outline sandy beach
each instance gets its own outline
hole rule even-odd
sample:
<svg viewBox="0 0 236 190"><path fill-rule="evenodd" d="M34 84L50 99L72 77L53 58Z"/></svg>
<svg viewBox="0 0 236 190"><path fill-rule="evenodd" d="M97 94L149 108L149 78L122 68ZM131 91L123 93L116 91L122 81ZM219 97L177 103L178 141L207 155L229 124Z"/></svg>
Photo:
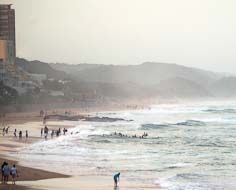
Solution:
<svg viewBox="0 0 236 190"><path fill-rule="evenodd" d="M1 136L0 141L0 163L3 163L5 161L11 165L16 164L19 173L19 177L17 178L17 185L12 185L10 180L8 185L0 184L0 190L10 189L19 190L29 190L34 188L29 186L19 185L18 181L33 181L46 179L57 178L65 178L69 177L69 176L53 172L43 170L35 169L31 167L27 167L20 164L20 160L16 157L9 157L9 153L16 152L20 150L20 149L43 139L40 136L35 134L39 133L42 126L42 119L39 114L34 112L28 113L11 113L6 115L2 120L2 124L10 127L8 132L9 133L3 136L2 131L2 126L0 133ZM29 131L29 137L27 141L23 134L22 140L17 137L14 137L13 132L15 128L17 131L22 130L23 132L27 130ZM61 127L72 127L70 126L63 126ZM53 121L52 124L53 127Z"/></svg>
<svg viewBox="0 0 236 190"><path fill-rule="evenodd" d="M20 181L33 181L46 179L59 178L65 178L70 177L65 175L46 171L23 166L16 161L6 159L4 155L0 155L0 163L2 163L5 161L9 164L11 165L16 164L19 173L17 174L19 175L17 179L17 185L12 185L11 182L11 177L9 183L6 185L0 184L0 190L11 189L17 190L26 189L26 190L33 189L31 186L27 185L28 186L22 185L18 185L21 184Z"/></svg>
<svg viewBox="0 0 236 190"><path fill-rule="evenodd" d="M150 185L150 186L139 183L135 181L133 181L121 180L121 184L117 187L114 187L112 179L112 177L108 177L98 176L97 177L91 176L87 176L85 177L82 176L78 177L64 178L62 179L58 178L54 179L42 180L30 182L22 182L18 183L24 185L22 186L33 187L34 189L49 190L47 189L54 190L63 190L67 189L74 190L142 190L155 189L159 189L157 188L159 187Z"/></svg>
<svg viewBox="0 0 236 190"><path fill-rule="evenodd" d="M36 142L45 141L44 137L40 137L40 129L44 126L42 120L38 113L20 113L18 114L7 114L2 122L7 126L10 126L8 134L7 133L4 137L2 133L2 127L0 133L1 136L0 141L0 149L1 153L0 158L0 162L7 161L11 165L16 164L19 174L16 185L12 185L10 180L8 185L0 184L0 190L12 189L17 190L45 190L43 189L55 190L72 189L70 190L81 189L91 190L118 189L126 190L131 189L155 189L158 187L153 185L148 186L137 182L138 181L129 181L123 177L120 185L118 188L114 188L112 176L70 176L50 171L50 163L48 163L48 171L43 170L39 169L35 169L33 165L28 163L22 162L20 158L11 156L11 153L16 153L22 149ZM50 129L58 129L58 127L68 129L74 127L73 122L66 122L55 119L51 119L46 123ZM23 138L14 137L13 133L14 129L21 130L23 131ZM29 130L29 138L26 140L24 131Z"/></svg>

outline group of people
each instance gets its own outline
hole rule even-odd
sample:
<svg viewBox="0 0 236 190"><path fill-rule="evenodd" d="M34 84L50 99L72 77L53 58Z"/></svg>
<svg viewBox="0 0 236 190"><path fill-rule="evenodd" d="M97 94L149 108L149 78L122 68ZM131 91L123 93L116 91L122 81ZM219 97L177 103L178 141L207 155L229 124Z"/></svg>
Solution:
<svg viewBox="0 0 236 190"><path fill-rule="evenodd" d="M49 129L45 124L45 127L43 128L41 128L41 137L43 137L43 135L46 140L49 134ZM54 134L57 138L58 137L61 135L61 128L57 129L59 130L51 130L51 138L55 137L54 136ZM67 130L65 127L62 131L63 133L64 136L66 134Z"/></svg>
<svg viewBox="0 0 236 190"><path fill-rule="evenodd" d="M7 134L8 134L10 126L5 127L5 125L2 130L2 133L4 137L6 133Z"/></svg>
<svg viewBox="0 0 236 190"><path fill-rule="evenodd" d="M23 136L23 132L20 130L18 134L19 139L22 139ZM25 132L25 137L27 140L29 136L28 131L27 129ZM15 129L14 132L14 137L17 137L17 129Z"/></svg>
<svg viewBox="0 0 236 190"><path fill-rule="evenodd" d="M135 134L136 135L132 135L130 136L126 134L125 134L118 132L120 133L114 132L114 133L110 135L112 136L116 136L130 138L142 138L142 139L146 137L148 137L148 133L144 132L143 134L139 136Z"/></svg>
<svg viewBox="0 0 236 190"><path fill-rule="evenodd" d="M2 182L3 184L7 184L7 183L9 180L10 175L12 178L12 184L15 184L16 180L16 179L18 176L17 168L16 167L14 163L12 167L10 167L10 165L5 161L4 161L1 167L2 178Z"/></svg>
<svg viewBox="0 0 236 190"><path fill-rule="evenodd" d="M16 128L13 133L14 137L19 137L19 139L22 139L23 137L23 132L21 129L18 133ZM7 135L9 131L10 126L6 126L8 127L3 127L2 132L3 136ZM29 137L28 130L26 130L25 133L25 138L27 139Z"/></svg>

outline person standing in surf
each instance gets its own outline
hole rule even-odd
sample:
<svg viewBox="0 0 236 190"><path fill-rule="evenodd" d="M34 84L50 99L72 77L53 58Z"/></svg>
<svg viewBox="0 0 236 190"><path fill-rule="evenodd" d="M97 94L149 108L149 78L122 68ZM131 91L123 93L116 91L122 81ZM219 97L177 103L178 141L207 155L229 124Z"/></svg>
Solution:
<svg viewBox="0 0 236 190"><path fill-rule="evenodd" d="M114 175L114 186L117 187L120 176L120 172Z"/></svg>

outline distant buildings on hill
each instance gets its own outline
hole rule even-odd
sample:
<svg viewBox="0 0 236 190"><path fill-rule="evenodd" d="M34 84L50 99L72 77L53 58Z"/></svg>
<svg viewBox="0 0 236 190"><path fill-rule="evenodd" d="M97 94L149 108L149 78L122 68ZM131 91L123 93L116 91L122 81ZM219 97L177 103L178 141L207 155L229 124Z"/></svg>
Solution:
<svg viewBox="0 0 236 190"><path fill-rule="evenodd" d="M0 7L0 58L0 80L5 82L9 81L13 82L14 80L14 69L16 53L15 42L15 13L14 9L11 8L11 4L1 4Z"/></svg>
<svg viewBox="0 0 236 190"><path fill-rule="evenodd" d="M4 5L0 5L0 50L0 56L1 62L5 62L7 64L15 64L16 50L15 30L15 10L11 8L11 4L6 4L8 5L2 4Z"/></svg>
<svg viewBox="0 0 236 190"><path fill-rule="evenodd" d="M17 66L16 61L16 48L15 25L15 10L11 8L11 4L0 4L0 80L4 85L9 86L15 89L16 89L19 94L22 94L26 92L31 91L43 84L42 83L42 80L45 79L46 75L41 75L43 76L30 74L25 71L21 68Z"/></svg>

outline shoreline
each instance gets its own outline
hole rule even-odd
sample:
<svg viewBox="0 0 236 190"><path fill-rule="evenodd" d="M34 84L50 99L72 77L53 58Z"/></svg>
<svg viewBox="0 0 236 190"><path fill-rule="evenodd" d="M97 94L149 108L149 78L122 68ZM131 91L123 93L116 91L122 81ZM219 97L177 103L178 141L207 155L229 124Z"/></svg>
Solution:
<svg viewBox="0 0 236 190"><path fill-rule="evenodd" d="M10 189L9 190L42 190L40 188L34 188L30 186L22 185L18 183L25 182L25 181L38 181L38 180L46 180L46 179L61 178L67 178L71 176L45 170L37 169L30 166L25 166L20 163L22 161L16 157L10 156L11 153L16 153L20 149L24 147L39 141L43 139L42 138L35 136L35 133L39 130L40 124L42 122L42 119L37 112L27 112L27 113L9 113L4 117L4 120L1 121L2 125L10 126L8 134L3 136L2 127L1 127L0 135L1 135L0 150L0 162L2 165L3 161L5 161L9 163L11 167L15 163L20 176L17 178L16 185L12 185L11 176L9 178L8 184L0 184L0 190ZM29 137L27 140L23 138L21 141L18 137L17 138L13 136L13 131L15 127L17 130L20 130L21 128L33 131L34 135Z"/></svg>
<svg viewBox="0 0 236 190"><path fill-rule="evenodd" d="M54 172L50 172L50 166L48 171L44 170L36 169L31 166L27 165L24 161L22 162L19 158L10 156L11 152L16 152L22 148L31 144L45 139L40 136L40 129L43 125L42 119L37 112L28 112L26 113L13 113L5 115L5 124L10 125L9 135L7 135L2 138L2 130L0 131L1 135L0 148L1 153L0 156L0 162L3 162L4 160L8 160L10 164L16 163L17 168L19 172L20 177L18 178L15 186L8 182L8 185L0 185L0 190L10 189L19 190L48 190L46 189L53 190L66 189L75 190L79 188L89 190L95 190L114 189L113 181L112 176L71 176L58 173ZM152 189L154 188L159 189L159 187L155 185L148 187L148 185L136 182L134 183L122 178L122 183L120 187L122 190L135 189ZM67 128L74 127L73 121L67 121L63 122L63 120L56 118L49 119L47 124L51 129L53 128L58 129L58 126ZM28 140L23 139L21 140L13 136L13 128L29 130L30 136ZM95 115L96 111L83 113L79 112L78 116L83 115L81 116L86 117L90 114ZM69 125L67 124L73 122ZM74 188L74 186L78 188Z"/></svg>
<svg viewBox="0 0 236 190"><path fill-rule="evenodd" d="M11 108L15 105L3 106L0 109L0 114L6 113L10 114L21 113L38 113L40 110L59 111L71 110L83 114L96 112L109 111L114 111L131 109L142 108L146 107L149 105L155 104L159 104L161 102L151 102L143 101L141 102L136 100L136 101L123 102L122 104L119 102L112 102L105 104L97 103L99 104L84 104L82 101L80 104L76 103L66 103L58 104L60 103L48 104L36 104L22 105L22 109L13 109Z"/></svg>
<svg viewBox="0 0 236 190"><path fill-rule="evenodd" d="M14 164L16 164L18 172L19 178L18 176L17 181L29 181L42 180L46 179L61 178L66 178L71 177L71 176L49 171L37 169L30 167L23 166L17 161L9 159L3 155L0 155L0 160L1 164L4 160L5 161L12 166Z"/></svg>
<svg viewBox="0 0 236 190"><path fill-rule="evenodd" d="M99 107L79 108L65 108L45 109L47 110L41 109L47 113L47 115L55 116L52 120L52 121L65 120L65 118L69 118L70 121L77 121L72 119L88 119L91 114L96 115L96 113L107 112L112 112L128 110L139 110L151 107L147 104L126 104L128 105L123 105L111 107L112 106L104 107ZM0 122L7 125L10 124L23 124L27 122L39 122L43 120L43 118L40 114L40 109L38 109L38 111L33 110L35 111L15 112L4 112L0 110ZM65 112L71 113L69 114L71 115L66 115ZM55 117L58 116L60 117ZM60 118L61 115L61 120Z"/></svg>
<svg viewBox="0 0 236 190"><path fill-rule="evenodd" d="M34 181L50 179L59 178L63 178L63 179L71 177L66 175L53 172L46 171L23 166L16 161L11 160L7 159L6 158L4 155L0 155L0 161L2 164L4 160L5 161L11 166L16 163L17 169L19 172L19 177L17 177L16 185L13 185L11 181L11 177L9 177L9 179L8 184L0 184L0 190L7 190L5 189L12 190L39 190L41 189L31 187L26 185L22 185L18 184L21 182L28 181Z"/></svg>

